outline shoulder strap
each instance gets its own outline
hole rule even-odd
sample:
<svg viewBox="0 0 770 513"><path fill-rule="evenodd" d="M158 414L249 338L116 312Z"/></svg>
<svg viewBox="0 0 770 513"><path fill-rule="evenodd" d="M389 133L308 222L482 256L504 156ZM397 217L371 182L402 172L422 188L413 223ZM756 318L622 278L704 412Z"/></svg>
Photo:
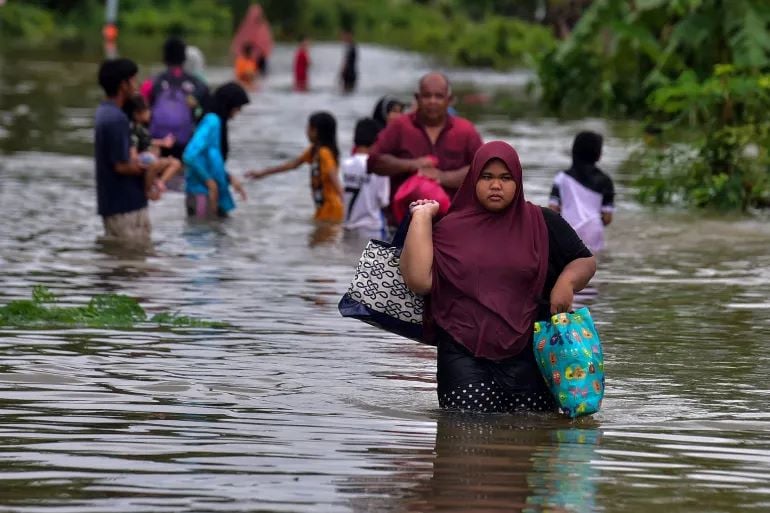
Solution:
<svg viewBox="0 0 770 513"><path fill-rule="evenodd" d="M403 248L404 243L407 235L409 226L411 219L411 213L407 213L407 214L399 226L391 242L391 245L398 248Z"/></svg>

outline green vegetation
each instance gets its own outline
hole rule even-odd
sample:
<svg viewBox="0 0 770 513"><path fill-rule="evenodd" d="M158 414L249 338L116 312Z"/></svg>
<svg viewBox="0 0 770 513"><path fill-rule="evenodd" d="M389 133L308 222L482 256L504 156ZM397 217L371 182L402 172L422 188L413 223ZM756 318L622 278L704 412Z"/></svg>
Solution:
<svg viewBox="0 0 770 513"><path fill-rule="evenodd" d="M230 36L232 30L233 18L231 10L211 0L121 0L119 21L121 29L132 34L196 34L212 36Z"/></svg>
<svg viewBox="0 0 770 513"><path fill-rule="evenodd" d="M352 28L360 41L378 43L432 54L454 64L490 67L501 69L531 63L530 57L553 48L556 44L550 30L544 26L492 13L527 14L537 7L537 1L519 2L508 0L438 0L432 1L384 0L376 2L368 0L266 0L261 2L277 39L292 41L303 34L317 40L337 39L343 28ZM119 23L121 33L135 35L165 35L171 33L201 36L229 36L251 4L251 0L120 0ZM22 3L17 0L10 0L7 6L0 7L0 33L33 44L55 40L82 39L98 39L104 15L103 3L96 0L32 0Z"/></svg>
<svg viewBox="0 0 770 513"><path fill-rule="evenodd" d="M689 205L722 209L744 209L770 204L770 186L767 151L770 131L767 113L770 109L770 5L766 0L641 0L634 2L619 0L595 0L576 26L571 36L557 48L538 59L538 69L544 105L561 114L604 114L646 116L649 121L665 129L666 139L684 129L687 145L672 144L652 151L640 160L647 166L638 182L640 200L652 202L681 201Z"/></svg>
<svg viewBox="0 0 770 513"><path fill-rule="evenodd" d="M0 327L80 326L106 328L128 328L140 323L152 323L160 326L175 327L218 328L229 327L226 323L201 320L169 313L160 313L149 318L145 312L135 299L123 295L111 294L95 295L86 306L74 307L64 307L56 306L57 298L43 286L34 286L31 300L17 300L0 307Z"/></svg>
<svg viewBox="0 0 770 513"><path fill-rule="evenodd" d="M603 115L640 117L662 129L665 143L641 156L642 174L637 183L641 201L658 203L679 202L692 206L742 210L770 205L769 165L770 113L770 2L764 0L502 0L265 0L261 2L278 40L293 40L303 34L317 40L336 39L343 28L352 28L360 41L378 43L432 54L454 64L503 69L527 64L537 68L542 104L557 115ZM162 35L171 32L228 37L253 0L121 0L119 23L123 34ZM10 0L0 11L0 33L33 43L61 39L98 36L103 19L103 2L96 0ZM545 25L533 23L536 11L544 6ZM569 36L557 45L549 27Z"/></svg>
<svg viewBox="0 0 770 513"><path fill-rule="evenodd" d="M31 0L23 2L16 0L8 0L8 4L0 8L0 34L24 40L27 44L36 44L52 40L56 41L99 38L100 30L104 22L105 10L104 1L94 0ZM230 35L233 21L231 10L215 0L120 0L119 21L120 30L139 35L177 33L181 34Z"/></svg>
<svg viewBox="0 0 770 513"><path fill-rule="evenodd" d="M670 127L686 123L694 137L689 145L675 144L668 148L650 150L644 157L648 164L638 182L640 199L645 202L662 204L679 201L692 206L728 210L770 206L770 120L767 115L770 104L770 75L747 71L731 65L717 65L712 76L699 81L692 71L684 72L678 79L651 91L649 104L653 112L666 118Z"/></svg>
<svg viewBox="0 0 770 513"><path fill-rule="evenodd" d="M278 38L293 39L302 33L316 39L336 39L342 28L352 28L359 40L383 44L436 55L454 64L490 67L501 69L528 63L529 56L554 48L555 41L548 28L521 20L494 15L496 9L494 1L478 2L455 0L416 2L389 0L374 2L367 0L274 0L262 2Z"/></svg>

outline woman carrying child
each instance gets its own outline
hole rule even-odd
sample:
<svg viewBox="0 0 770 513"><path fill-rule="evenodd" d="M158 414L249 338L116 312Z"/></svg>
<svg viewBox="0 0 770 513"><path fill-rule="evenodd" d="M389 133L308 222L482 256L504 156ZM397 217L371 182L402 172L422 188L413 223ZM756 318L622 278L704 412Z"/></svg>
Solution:
<svg viewBox="0 0 770 513"><path fill-rule="evenodd" d="M225 217L236 207L229 189L230 185L245 200L246 194L239 180L227 172L225 165L229 153L228 123L250 100L241 85L231 82L220 87L215 91L209 112L204 116L198 125L192 138L185 148L183 159L186 166L186 204L188 216L200 217Z"/></svg>
<svg viewBox="0 0 770 513"><path fill-rule="evenodd" d="M310 180L311 190L316 209L314 217L315 221L330 222L343 222L344 210L342 199L344 193L338 170L339 154L336 131L336 120L329 112L316 112L309 117L306 134L311 144L301 155L280 165L246 173L247 177L257 179L270 175L295 169L304 163L310 164Z"/></svg>

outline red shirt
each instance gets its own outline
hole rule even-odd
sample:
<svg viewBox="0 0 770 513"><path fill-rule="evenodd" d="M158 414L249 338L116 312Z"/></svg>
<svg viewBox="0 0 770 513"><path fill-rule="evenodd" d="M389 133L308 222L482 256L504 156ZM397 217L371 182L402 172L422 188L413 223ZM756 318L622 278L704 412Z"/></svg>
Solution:
<svg viewBox="0 0 770 513"><path fill-rule="evenodd" d="M303 48L299 48L295 54L294 69L295 83L299 84L307 82L307 72L309 65L309 57L307 51Z"/></svg>
<svg viewBox="0 0 770 513"><path fill-rule="evenodd" d="M482 144L481 138L471 122L463 118L455 116L447 116L446 123L433 145L422 123L418 121L416 113L410 113L390 122L380 134L370 152L368 162L368 171L372 172L373 166L384 153L398 158L413 159L429 155L438 157L438 170L454 170L470 165L475 153ZM405 173L391 176L391 201L398 188L412 173ZM455 189L446 189L450 196L454 195Z"/></svg>

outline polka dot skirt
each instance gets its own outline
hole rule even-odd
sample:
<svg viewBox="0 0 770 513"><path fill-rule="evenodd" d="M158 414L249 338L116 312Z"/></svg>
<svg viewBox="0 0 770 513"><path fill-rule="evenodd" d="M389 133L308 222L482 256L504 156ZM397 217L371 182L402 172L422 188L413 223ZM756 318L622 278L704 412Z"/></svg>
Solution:
<svg viewBox="0 0 770 513"><path fill-rule="evenodd" d="M482 382L458 386L448 391L443 391L438 394L439 405L442 409L486 413L507 413L529 411L541 412L546 411L553 411L557 408L555 402L547 391L539 391L527 393L514 393L506 390L493 382Z"/></svg>

